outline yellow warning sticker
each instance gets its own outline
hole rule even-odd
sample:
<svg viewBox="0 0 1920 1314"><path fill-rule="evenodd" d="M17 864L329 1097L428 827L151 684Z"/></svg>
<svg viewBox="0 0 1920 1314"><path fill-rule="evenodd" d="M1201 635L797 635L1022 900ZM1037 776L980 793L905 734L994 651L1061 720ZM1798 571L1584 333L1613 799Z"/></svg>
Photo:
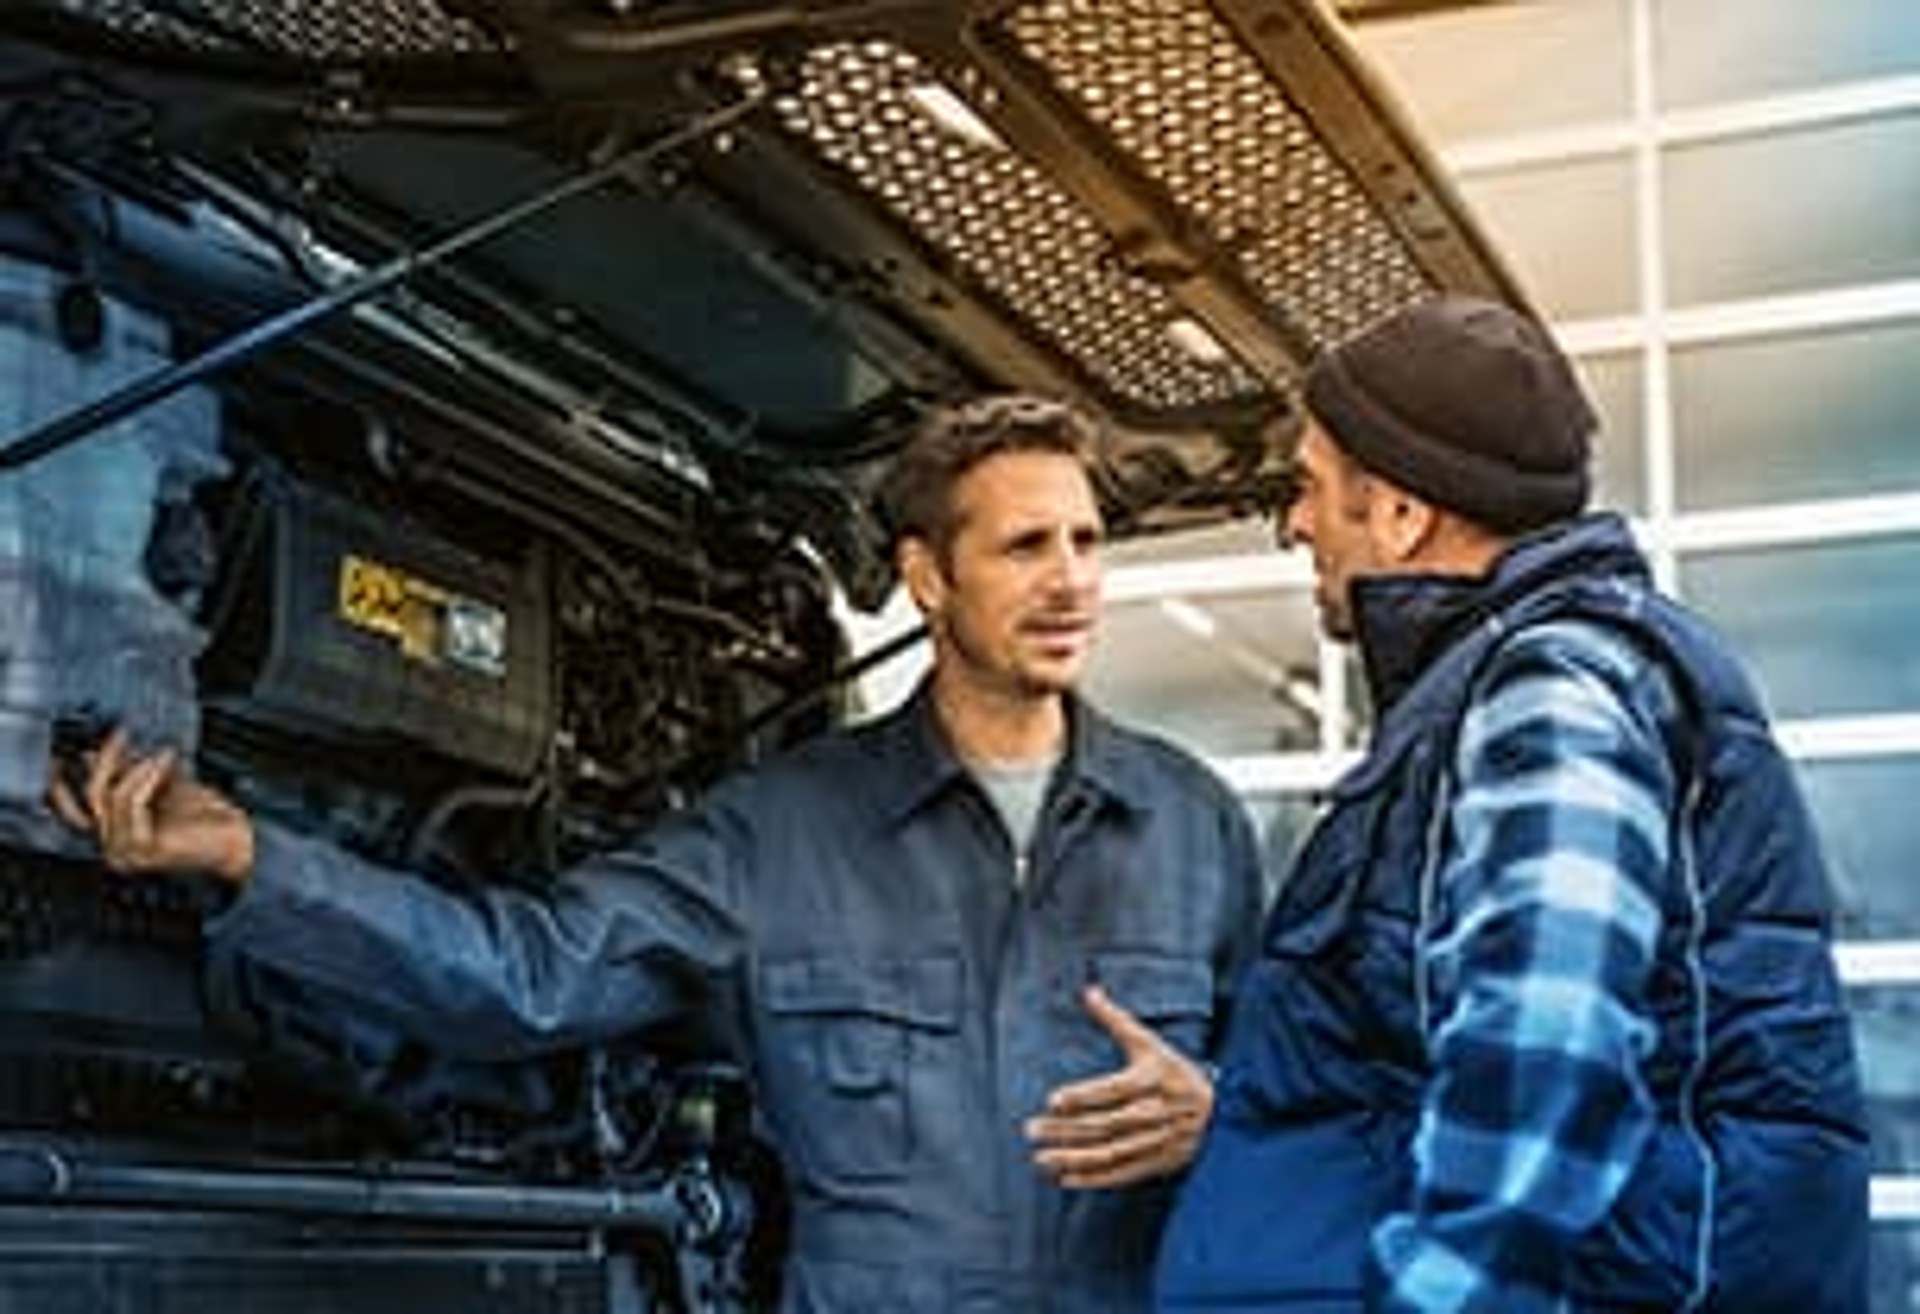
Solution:
<svg viewBox="0 0 1920 1314"><path fill-rule="evenodd" d="M439 665L444 652L441 639L442 619L449 596L446 590L399 568L349 553L340 562L338 603L340 616L351 625L396 639L407 657Z"/></svg>
<svg viewBox="0 0 1920 1314"><path fill-rule="evenodd" d="M455 593L400 568L352 553L341 556L338 580L338 613L350 625L395 639L405 657L434 665L448 664L489 676L504 677L507 667L507 614L499 607Z"/></svg>

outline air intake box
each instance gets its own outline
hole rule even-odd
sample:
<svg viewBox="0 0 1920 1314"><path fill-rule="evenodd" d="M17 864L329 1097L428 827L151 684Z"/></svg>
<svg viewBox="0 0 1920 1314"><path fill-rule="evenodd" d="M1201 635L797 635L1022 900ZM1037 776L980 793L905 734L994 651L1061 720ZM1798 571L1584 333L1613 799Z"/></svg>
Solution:
<svg viewBox="0 0 1920 1314"><path fill-rule="evenodd" d="M533 775L548 742L555 712L548 562L543 552L529 549L517 563L485 557L410 523L309 487L277 479L254 487L239 510L237 560L227 562L202 677L210 703L246 721L351 747L415 746L469 766L519 777Z"/></svg>

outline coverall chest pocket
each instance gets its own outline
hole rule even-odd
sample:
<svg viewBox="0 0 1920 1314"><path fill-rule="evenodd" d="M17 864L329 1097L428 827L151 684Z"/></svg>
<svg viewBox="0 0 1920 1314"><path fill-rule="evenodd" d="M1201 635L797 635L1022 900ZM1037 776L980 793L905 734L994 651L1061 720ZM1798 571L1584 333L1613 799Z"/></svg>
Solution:
<svg viewBox="0 0 1920 1314"><path fill-rule="evenodd" d="M766 1095L775 1114L791 1124L784 1142L806 1171L826 1179L885 1180L905 1175L915 1148L915 1073L930 1074L936 1082L958 1026L961 976L958 958L948 955L878 960L812 957L767 963L760 970L762 1000L768 1029Z"/></svg>

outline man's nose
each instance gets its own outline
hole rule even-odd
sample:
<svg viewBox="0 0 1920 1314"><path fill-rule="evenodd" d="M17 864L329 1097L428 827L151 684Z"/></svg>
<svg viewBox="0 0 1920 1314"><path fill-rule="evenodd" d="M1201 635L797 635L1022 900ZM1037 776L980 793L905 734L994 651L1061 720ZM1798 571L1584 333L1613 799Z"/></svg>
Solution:
<svg viewBox="0 0 1920 1314"><path fill-rule="evenodd" d="M1052 577L1062 586L1076 589L1087 588L1098 581L1101 567L1098 547L1064 537L1056 542L1052 558Z"/></svg>
<svg viewBox="0 0 1920 1314"><path fill-rule="evenodd" d="M1275 517L1273 523L1273 535L1276 548L1283 551L1310 543L1310 528L1306 526L1298 501L1290 504Z"/></svg>

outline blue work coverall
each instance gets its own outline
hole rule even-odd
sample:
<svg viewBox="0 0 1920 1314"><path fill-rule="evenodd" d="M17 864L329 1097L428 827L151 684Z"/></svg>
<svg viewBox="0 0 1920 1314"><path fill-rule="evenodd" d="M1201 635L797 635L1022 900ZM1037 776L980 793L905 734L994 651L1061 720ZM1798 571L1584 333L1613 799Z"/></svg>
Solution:
<svg viewBox="0 0 1920 1314"><path fill-rule="evenodd" d="M1092 980L1192 1057L1207 1055L1258 927L1261 880L1257 844L1236 798L1187 754L1072 703L1069 751L1054 776L1030 853L1016 856L990 802L945 744L926 689L880 721L825 736L720 785L700 807L671 818L636 843L575 867L543 898L498 888L457 897L267 824L259 828L254 876L237 902L209 925L209 946L351 1001L454 1056L498 1059L580 1043L716 1008L740 1039L763 1120L784 1160L792 1192L793 1238L781 1308L789 1314L1119 1313L1148 1307L1151 1268L1170 1183L1100 1191L1063 1191L1036 1169L1021 1129L1055 1087L1116 1068L1119 1050L1083 1010L1080 988Z"/></svg>

